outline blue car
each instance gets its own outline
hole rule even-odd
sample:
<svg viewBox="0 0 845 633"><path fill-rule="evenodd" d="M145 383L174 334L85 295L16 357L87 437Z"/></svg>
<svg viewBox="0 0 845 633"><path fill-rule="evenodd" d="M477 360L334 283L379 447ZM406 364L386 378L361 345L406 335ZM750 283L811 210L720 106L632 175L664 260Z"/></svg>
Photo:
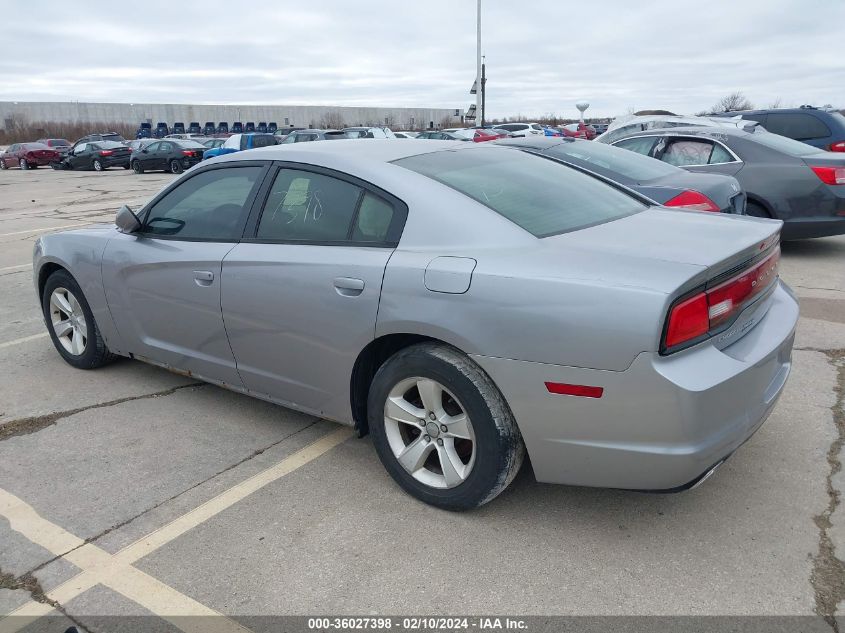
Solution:
<svg viewBox="0 0 845 633"><path fill-rule="evenodd" d="M271 134L251 134L235 134L231 136L219 147L206 151L203 158L205 159L250 149L275 145L276 143L275 137Z"/></svg>

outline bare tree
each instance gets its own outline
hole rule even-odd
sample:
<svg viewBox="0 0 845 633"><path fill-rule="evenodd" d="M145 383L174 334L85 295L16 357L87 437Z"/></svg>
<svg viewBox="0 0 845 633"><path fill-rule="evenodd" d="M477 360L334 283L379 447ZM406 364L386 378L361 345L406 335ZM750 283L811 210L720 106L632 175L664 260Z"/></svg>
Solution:
<svg viewBox="0 0 845 633"><path fill-rule="evenodd" d="M325 113L321 118L321 126L325 129L341 129L346 127L343 116L339 110L332 110Z"/></svg>
<svg viewBox="0 0 845 633"><path fill-rule="evenodd" d="M769 105L768 108L771 109L775 109L782 108L783 106L781 97L777 96Z"/></svg>
<svg viewBox="0 0 845 633"><path fill-rule="evenodd" d="M753 109L754 105L748 100L742 92L737 91L723 97L713 105L712 112L726 112L738 110L746 110Z"/></svg>

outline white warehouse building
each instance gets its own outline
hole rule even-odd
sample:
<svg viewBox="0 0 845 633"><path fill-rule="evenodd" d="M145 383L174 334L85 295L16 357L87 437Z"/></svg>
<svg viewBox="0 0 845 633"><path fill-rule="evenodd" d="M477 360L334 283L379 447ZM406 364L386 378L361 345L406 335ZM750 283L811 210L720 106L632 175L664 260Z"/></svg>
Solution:
<svg viewBox="0 0 845 633"><path fill-rule="evenodd" d="M280 127L330 127L366 125L373 126L389 126L398 129L419 129L461 124L463 112L458 109L362 107L290 105L219 105L173 104L0 101L0 130L9 129L16 123L77 123L138 125L143 122L151 123L153 127L160 121L172 126L174 122L182 122L187 126L192 122L198 122L201 126L208 122L226 122L230 125L234 122L274 122Z"/></svg>

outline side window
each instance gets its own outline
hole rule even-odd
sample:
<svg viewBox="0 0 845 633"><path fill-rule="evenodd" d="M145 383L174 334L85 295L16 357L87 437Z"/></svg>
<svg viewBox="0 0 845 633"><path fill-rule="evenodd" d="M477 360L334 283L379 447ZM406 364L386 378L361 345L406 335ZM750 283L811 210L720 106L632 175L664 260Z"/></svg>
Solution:
<svg viewBox="0 0 845 633"><path fill-rule="evenodd" d="M704 165L708 164L713 147L713 143L708 141L698 140L678 139L669 143L661 158L665 162L675 166L700 165Z"/></svg>
<svg viewBox="0 0 845 633"><path fill-rule="evenodd" d="M240 150L244 150L249 148L249 142L251 137L247 135L242 135L240 138Z"/></svg>
<svg viewBox="0 0 845 633"><path fill-rule="evenodd" d="M207 170L192 177L172 190L154 205L147 214L143 232L149 235L173 236L186 239L235 240L240 237L250 195L258 180L263 168L256 166L247 166Z"/></svg>
<svg viewBox="0 0 845 633"><path fill-rule="evenodd" d="M157 152L161 149L162 143L158 142L154 143L152 143L145 146L149 153L153 153Z"/></svg>
<svg viewBox="0 0 845 633"><path fill-rule="evenodd" d="M769 113L765 127L768 131L794 139L801 140L824 138L830 135L831 131L824 122L812 115L799 113Z"/></svg>
<svg viewBox="0 0 845 633"><path fill-rule="evenodd" d="M715 164L735 162L735 158L722 146L717 143L714 145L712 153L710 157L709 164Z"/></svg>
<svg viewBox="0 0 845 633"><path fill-rule="evenodd" d="M380 198L366 191L361 201L352 237L354 242L385 242L393 216L393 206Z"/></svg>
<svg viewBox="0 0 845 633"><path fill-rule="evenodd" d="M254 139L254 147L257 148L270 146L275 145L275 141L272 137L266 136L255 136Z"/></svg>
<svg viewBox="0 0 845 633"><path fill-rule="evenodd" d="M633 138L625 139L613 144L617 146L643 155L650 156L655 142L655 137L635 137Z"/></svg>
<svg viewBox="0 0 845 633"><path fill-rule="evenodd" d="M276 176L259 222L256 237L260 239L271 239L312 242L325 242L346 241L362 189L352 184L323 174L284 168Z"/></svg>
<svg viewBox="0 0 845 633"><path fill-rule="evenodd" d="M173 150L173 144L169 142L163 142L158 145L160 145L159 150L163 152L169 152Z"/></svg>
<svg viewBox="0 0 845 633"><path fill-rule="evenodd" d="M77 144L74 148L74 153L77 154L84 152L88 149L88 143L79 143L81 144Z"/></svg>

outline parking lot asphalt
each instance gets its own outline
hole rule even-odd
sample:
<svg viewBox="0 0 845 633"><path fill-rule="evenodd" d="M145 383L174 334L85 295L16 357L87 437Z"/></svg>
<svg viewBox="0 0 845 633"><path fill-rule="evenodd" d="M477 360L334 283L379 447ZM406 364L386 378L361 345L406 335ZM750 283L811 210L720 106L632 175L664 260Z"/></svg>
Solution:
<svg viewBox="0 0 845 633"><path fill-rule="evenodd" d="M111 220L119 204L138 205L174 177L166 174L135 175L126 170L78 173L43 170L0 172L0 609L20 617L0 619L0 632L19 630L44 614L58 614L90 630L92 616L142 614L160 617L163 630L182 626L174 615L225 614L221 630L244 630L250 616L268 614L638 614L813 615L845 609L845 510L842 506L845 375L845 236L784 244L781 274L799 296L801 308L792 376L772 416L757 434L701 487L683 494L661 495L537 484L527 467L503 495L478 511L456 514L428 507L403 494L384 471L368 439L355 439L349 429L128 360L86 373L63 363L47 336L31 281L31 245L37 236L56 229Z"/></svg>

